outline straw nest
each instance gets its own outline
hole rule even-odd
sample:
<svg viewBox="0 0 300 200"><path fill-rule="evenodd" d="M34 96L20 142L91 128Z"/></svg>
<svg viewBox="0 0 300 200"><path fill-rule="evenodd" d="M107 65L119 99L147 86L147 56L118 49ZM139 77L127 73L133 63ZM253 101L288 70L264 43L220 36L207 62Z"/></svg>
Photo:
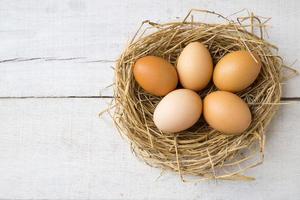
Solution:
<svg viewBox="0 0 300 200"><path fill-rule="evenodd" d="M183 181L189 178L211 179L252 180L252 177L242 175L245 170L260 164L263 160L266 128L276 111L280 103L281 91L281 78L282 62L276 51L276 47L266 41L263 37L267 19L255 16L251 14L246 17L239 17L233 20L211 11L191 10L182 22L159 24L148 21L143 22L134 37L117 62L115 69L115 98L113 102L114 110L112 114L113 119L121 135L128 139L135 154L149 165L166 170L171 170L178 172ZM136 60L147 55L160 56L176 66L176 60L184 47L192 41L199 41L207 46L213 58L214 64L227 53L238 50L246 50L254 52L259 56L263 64L259 77L250 87L237 94L248 103L252 114L253 120L250 126L243 134L232 136L223 135L210 127L202 118L191 128L176 134L167 134L158 130L153 122L152 116L155 108L161 98L147 93L138 86L133 76L132 68ZM200 12L215 15L217 19L223 19L223 23L213 24L194 21L193 12ZM202 98L216 89L212 83L203 91L198 93Z"/></svg>

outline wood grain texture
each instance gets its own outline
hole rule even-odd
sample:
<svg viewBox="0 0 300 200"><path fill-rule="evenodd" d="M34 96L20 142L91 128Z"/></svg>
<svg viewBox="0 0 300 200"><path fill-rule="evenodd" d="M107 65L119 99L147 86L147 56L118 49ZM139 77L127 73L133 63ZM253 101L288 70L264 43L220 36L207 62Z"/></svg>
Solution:
<svg viewBox="0 0 300 200"><path fill-rule="evenodd" d="M0 5L0 84L5 86L0 88L0 96L56 96L71 95L76 96L91 95L98 95L98 90L112 83L113 76L112 63L104 63L98 62L86 64L87 61L108 60L116 60L143 20L148 19L157 22L166 22L182 19L192 7L213 10L228 15L245 8L259 15L273 17L269 23L271 26L268 30L269 40L277 45L280 49L279 53L287 64L292 64L295 60L300 58L300 44L297 38L300 33L300 29L297 25L300 15L298 11L299 2L295 0L288 1L284 0L276 1L240 1L236 0L228 1L200 1L196 0L184 1L177 0L159 1L139 1L127 0L123 1L69 0L42 1L36 0L23 1L1 0ZM300 78L298 77L284 85L284 96L292 97L300 96ZM196 15L195 18L204 21L217 20L204 14ZM90 82L75 74L79 69L81 72L81 76L92 77ZM48 62L49 57L54 62ZM42 82L37 85L38 79ZM294 66L299 69L298 64Z"/></svg>
<svg viewBox="0 0 300 200"><path fill-rule="evenodd" d="M112 89L105 90L104 88L113 82L113 70L110 63L90 62L85 59L67 60L52 60L38 59L40 60L22 61L11 61L4 64L5 66L0 67L0 75L1 73L0 82L0 96L5 97L19 97L34 96L38 97L43 96L96 96L108 94L112 95Z"/></svg>
<svg viewBox="0 0 300 200"><path fill-rule="evenodd" d="M298 77L284 84L284 97L293 97L291 104L283 106L268 130L265 160L264 164L247 172L258 179L253 182L219 182L182 183L176 173L165 173L160 179L160 170L149 167L135 158L131 153L128 145L117 133L109 117L105 115L99 119L98 113L108 106L109 98L98 98L112 95L111 89L102 89L112 83L113 78L112 61L118 57L142 21L148 19L157 22L163 22L179 20L192 8L208 9L228 15L244 8L262 16L272 17L268 33L270 41L277 44L286 63L290 64L300 57L300 44L298 38L300 31L298 24L300 2L295 0L262 1L258 0L247 1L231 0L218 1L180 0L151 1L143 0L124 0L108 1L86 0L0 0L0 160L0 199L202 199L206 200L241 199L255 199L259 200L270 199L300 199L299 125L300 111L300 78ZM198 15L199 20L212 20L206 15ZM294 65L299 69L299 62Z"/></svg>
<svg viewBox="0 0 300 200"><path fill-rule="evenodd" d="M300 182L299 127L297 120L300 116L300 109L299 104L284 105L273 122L267 134L267 144L264 164L247 172L247 175L254 175L258 179L253 182L219 182L182 183L178 175L170 172L159 178L160 170L152 168L137 160L131 153L127 142L121 139L111 124L109 117L105 115L99 119L98 112L106 107L107 100L91 99L30 99L22 100L16 99L14 100L0 100L0 125L1 129L0 140L0 172L1 176L0 183L0 199L130 199L270 199L297 199L300 194L299 186Z"/></svg>

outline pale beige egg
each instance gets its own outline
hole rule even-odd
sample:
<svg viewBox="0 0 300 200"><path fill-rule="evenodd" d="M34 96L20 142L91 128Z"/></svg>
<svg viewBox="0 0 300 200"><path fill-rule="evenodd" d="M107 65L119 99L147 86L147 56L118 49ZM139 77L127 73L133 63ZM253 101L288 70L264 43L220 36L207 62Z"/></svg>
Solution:
<svg viewBox="0 0 300 200"><path fill-rule="evenodd" d="M153 116L153 120L158 129L164 132L170 133L174 133L182 131L189 128L195 124L199 119L201 115L202 111L202 101L199 95L195 92L191 90L187 89L179 89L171 92L164 97L159 103L155 109Z"/></svg>
<svg viewBox="0 0 300 200"><path fill-rule="evenodd" d="M185 47L178 58L177 63L177 70L180 82L183 87L189 89L196 91L199 91L203 89L207 86L211 79L213 71L213 65L212 58L208 50L202 43L198 42L192 42Z"/></svg>

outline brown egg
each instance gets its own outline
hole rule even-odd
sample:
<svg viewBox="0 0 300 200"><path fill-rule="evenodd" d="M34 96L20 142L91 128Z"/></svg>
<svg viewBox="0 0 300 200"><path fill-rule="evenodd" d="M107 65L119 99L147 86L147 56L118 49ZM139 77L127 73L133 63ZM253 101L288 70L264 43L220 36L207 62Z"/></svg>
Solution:
<svg viewBox="0 0 300 200"><path fill-rule="evenodd" d="M209 94L204 98L203 109L203 114L206 121L211 127L225 134L240 134L248 128L251 122L251 113L247 104L238 96L232 93L224 91L217 91Z"/></svg>
<svg viewBox="0 0 300 200"><path fill-rule="evenodd" d="M178 78L176 70L174 66L167 61L159 57L153 56L148 56L138 59L135 64L133 68L133 72L135 79L142 88L147 92L154 95L161 96L165 95L176 88L178 82Z"/></svg>
<svg viewBox="0 0 300 200"><path fill-rule="evenodd" d="M182 131L189 128L196 123L199 119L201 115L202 111L202 101L199 95L195 92L191 90L187 89L178 89L171 92L162 99L159 103L155 109L153 116L153 120L156 126L161 130L165 132L173 133Z"/></svg>
<svg viewBox="0 0 300 200"><path fill-rule="evenodd" d="M220 90L235 92L241 91L249 86L254 82L258 75L260 71L261 67L261 62L256 54L252 53L253 56L247 51L237 51L230 53L226 54L217 64L214 70L213 77L213 81L217 88ZM255 55L255 60L253 57Z"/></svg>
<svg viewBox="0 0 300 200"><path fill-rule="evenodd" d="M202 43L198 42L192 42L185 47L178 58L177 65L177 69L180 82L183 87L189 89L196 91L199 91L205 88L210 81L213 71L213 64L211 56L208 50Z"/></svg>

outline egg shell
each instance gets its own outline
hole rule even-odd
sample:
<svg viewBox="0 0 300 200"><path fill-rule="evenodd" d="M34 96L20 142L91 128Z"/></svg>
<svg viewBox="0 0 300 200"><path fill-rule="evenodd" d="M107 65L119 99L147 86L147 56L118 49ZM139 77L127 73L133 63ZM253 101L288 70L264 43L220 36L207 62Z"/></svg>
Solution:
<svg viewBox="0 0 300 200"><path fill-rule="evenodd" d="M247 104L238 96L232 93L225 91L217 91L209 94L204 98L203 103L203 114L206 121L211 127L225 134L240 134L246 130L249 126L251 122L251 113Z"/></svg>
<svg viewBox="0 0 300 200"><path fill-rule="evenodd" d="M178 78L176 70L174 66L167 61L162 58L154 56L148 56L140 58L136 61L133 68L133 72L135 79L140 86L147 92L154 95L159 96L163 96L176 88L178 82Z"/></svg>
<svg viewBox="0 0 300 200"><path fill-rule="evenodd" d="M185 47L178 58L177 64L177 68L180 84L185 88L190 89L195 91L199 91L205 88L210 81L212 76L213 70L213 65L212 58L208 50L202 43L198 42L192 42Z"/></svg>
<svg viewBox="0 0 300 200"><path fill-rule="evenodd" d="M179 90L172 91L161 100L155 109L153 116L153 120L158 129L164 132L170 133L174 133L182 131L189 128L195 124L199 119L201 115L202 111L202 101L199 95L195 92L191 90L187 89L177 89Z"/></svg>
<svg viewBox="0 0 300 200"><path fill-rule="evenodd" d="M261 62L258 56L254 53L251 54L247 51L234 51L236 52L229 53L219 60L214 70L213 77L213 81L216 86L219 90L234 92L238 92L246 88L252 84L258 76L260 72L261 68Z"/></svg>

